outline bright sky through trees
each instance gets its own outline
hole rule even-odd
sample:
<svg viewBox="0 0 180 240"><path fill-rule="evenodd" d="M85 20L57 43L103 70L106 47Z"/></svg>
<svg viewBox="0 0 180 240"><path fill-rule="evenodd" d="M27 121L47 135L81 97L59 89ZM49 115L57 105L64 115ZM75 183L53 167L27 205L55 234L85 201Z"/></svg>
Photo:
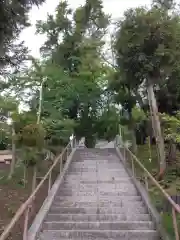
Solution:
<svg viewBox="0 0 180 240"><path fill-rule="evenodd" d="M36 57L40 56L39 55L39 49L45 40L45 36L36 36L35 33L35 25L37 20L45 20L47 15L47 13L53 14L57 5L60 1L61 0L47 0L46 3L39 7L39 10L37 7L33 7L33 8L29 15L30 15L31 22L32 26L25 30L23 32L21 35L21 39L23 39L28 47L31 51L31 54ZM151 1L149 0L125 0L127 1L119 0L104 0L104 6L105 12L112 15L112 18L117 18L120 16L122 16L124 11L131 7L135 7L145 5L150 5ZM69 4L74 8L75 8L84 3L86 1L82 0L68 0Z"/></svg>

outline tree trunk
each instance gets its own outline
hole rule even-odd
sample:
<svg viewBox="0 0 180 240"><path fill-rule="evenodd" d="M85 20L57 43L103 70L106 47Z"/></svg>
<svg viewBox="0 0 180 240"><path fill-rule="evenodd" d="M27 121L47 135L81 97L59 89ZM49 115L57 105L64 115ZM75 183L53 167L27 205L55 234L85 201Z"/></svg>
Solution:
<svg viewBox="0 0 180 240"><path fill-rule="evenodd" d="M171 166L176 160L176 144L171 140L169 144L168 158L168 162Z"/></svg>
<svg viewBox="0 0 180 240"><path fill-rule="evenodd" d="M160 163L160 167L159 178L161 178L164 173L166 169L166 162L165 153L164 140L162 134L160 123L159 115L158 112L157 103L154 92L153 85L151 81L149 81L148 84L147 88L149 104L151 114L152 118L152 125L154 133L154 135L156 138L156 142L158 150L159 157Z"/></svg>
<svg viewBox="0 0 180 240"><path fill-rule="evenodd" d="M23 176L24 180L23 178L24 184L24 189L26 187L27 175L27 167L24 163L24 172Z"/></svg>
<svg viewBox="0 0 180 240"><path fill-rule="evenodd" d="M32 186L32 192L35 190L36 186L37 170L37 166L35 165L33 168L33 173Z"/></svg>
<svg viewBox="0 0 180 240"><path fill-rule="evenodd" d="M14 173L16 161L16 151L15 138L15 134L16 136L14 126L12 123L12 158L10 166L10 171L8 177L8 179L11 179Z"/></svg>

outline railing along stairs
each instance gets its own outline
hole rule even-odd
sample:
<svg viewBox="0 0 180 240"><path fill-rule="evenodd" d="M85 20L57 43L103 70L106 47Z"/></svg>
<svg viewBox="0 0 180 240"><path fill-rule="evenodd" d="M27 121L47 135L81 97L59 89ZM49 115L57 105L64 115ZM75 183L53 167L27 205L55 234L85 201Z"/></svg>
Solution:
<svg viewBox="0 0 180 240"><path fill-rule="evenodd" d="M21 234L23 240L27 240L29 225L30 212L32 208L37 195L43 187L48 180L48 182L47 197L53 185L52 178L52 173L55 168L59 163L59 173L61 174L63 170L63 163L66 162L74 147L75 149L76 145L76 140L77 139L73 138L64 149L60 155L55 158L54 162L40 182L37 186L36 188L25 202L21 205L10 222L5 228L3 232L0 237L0 240L6 240L13 231L13 230L20 220L20 218L24 216L24 223L22 235Z"/></svg>
<svg viewBox="0 0 180 240"><path fill-rule="evenodd" d="M138 158L133 154L129 148L131 144L129 142L125 143L124 143L120 137L118 135L115 141L115 146L119 149L121 154L123 155L123 159L125 160L125 164L128 170L129 168L130 170L133 178L138 178L138 172L141 176L141 180L143 177L143 180L147 193L149 193L149 188L151 183L151 186L155 186L159 191L163 197L169 204L171 206L173 227L175 240L180 240L180 226L178 226L177 217L178 214L180 217L180 206L174 202L174 201L170 196L162 187L158 182L152 175L144 166Z"/></svg>

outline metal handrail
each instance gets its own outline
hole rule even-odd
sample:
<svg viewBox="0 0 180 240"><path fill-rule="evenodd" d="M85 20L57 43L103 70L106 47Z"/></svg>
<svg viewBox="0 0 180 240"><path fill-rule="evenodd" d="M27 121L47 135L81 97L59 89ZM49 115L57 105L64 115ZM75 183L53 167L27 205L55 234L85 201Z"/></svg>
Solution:
<svg viewBox="0 0 180 240"><path fill-rule="evenodd" d="M45 182L49 177L48 190L47 196L52 186L52 172L55 167L58 163L60 160L60 174L62 170L62 163L63 157L66 153L67 154L66 156L68 159L68 153L69 147L72 151L72 145L70 141L68 144L59 156L55 158L55 160L51 167L50 167L48 171L37 186L33 192L29 197L19 208L14 216L10 222L5 228L3 232L0 237L0 240L6 240L9 235L13 229L13 228L22 216L25 214L24 226L23 233L23 240L27 240L28 223L29 217L29 213L31 206L33 203L37 194Z"/></svg>
<svg viewBox="0 0 180 240"><path fill-rule="evenodd" d="M132 163L132 173L134 178L135 176L135 171L134 160L143 171L146 175L145 182L146 190L148 190L148 177L152 182L160 191L170 204L172 208L173 228L174 226L175 238L176 240L180 240L180 238L178 230L177 218L176 213L180 214L180 206L174 202L172 198L169 195L161 186L152 175L144 166L136 156L130 151L128 147L123 144L121 140L121 144L120 145L130 154ZM125 150L124 152L124 160L126 156L125 155Z"/></svg>

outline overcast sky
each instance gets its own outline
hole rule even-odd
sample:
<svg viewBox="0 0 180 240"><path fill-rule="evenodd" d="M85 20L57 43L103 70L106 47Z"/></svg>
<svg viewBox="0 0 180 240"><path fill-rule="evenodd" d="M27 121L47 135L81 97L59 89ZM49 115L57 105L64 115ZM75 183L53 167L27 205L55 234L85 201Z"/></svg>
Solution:
<svg viewBox="0 0 180 240"><path fill-rule="evenodd" d="M56 7L61 0L46 0L46 3L39 7L39 10L37 7L33 7L33 8L29 15L32 26L27 29L25 29L21 35L21 39L25 41L26 45L28 46L31 51L31 53L34 57L38 57L39 55L39 49L43 43L45 41L44 36L35 35L35 25L37 20L45 20L47 15L47 13L49 13L53 14L55 10ZM131 7L135 7L145 5L149 6L152 1L150 0L103 0L104 4L104 8L105 12L112 15L112 18L118 18L122 16L124 11L129 8ZM86 1L84 0L68 0L69 4L74 8L75 8L81 5Z"/></svg>

